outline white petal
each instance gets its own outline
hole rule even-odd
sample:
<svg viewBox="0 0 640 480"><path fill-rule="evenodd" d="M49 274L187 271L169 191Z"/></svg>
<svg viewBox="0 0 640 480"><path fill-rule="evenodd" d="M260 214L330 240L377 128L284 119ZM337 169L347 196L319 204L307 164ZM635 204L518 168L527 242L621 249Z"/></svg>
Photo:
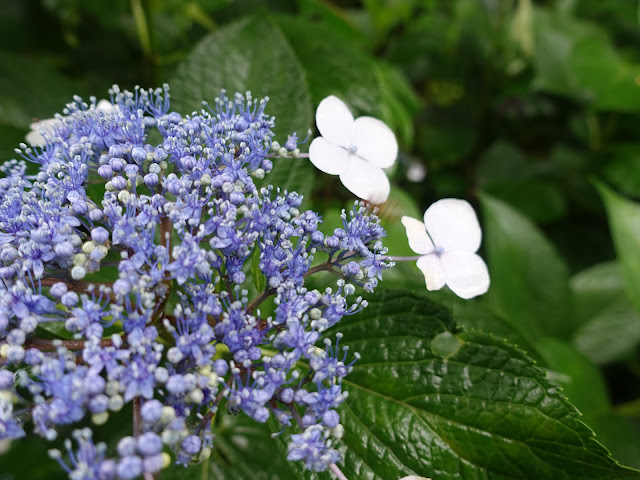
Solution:
<svg viewBox="0 0 640 480"><path fill-rule="evenodd" d="M371 117L364 116L356 119L353 126L352 144L357 148L356 154L377 166L382 168L386 168L390 166L395 162L398 152L398 146L396 138L393 132L385 123L378 119Z"/></svg>
<svg viewBox="0 0 640 480"><path fill-rule="evenodd" d="M424 255L417 260L417 265L425 277L427 291L428 290L432 291L441 289L445 284L445 273L442 267L441 260L438 256L434 254Z"/></svg>
<svg viewBox="0 0 640 480"><path fill-rule="evenodd" d="M406 216L402 216L401 221L406 230L409 246L415 253L423 255L433 252L434 246L427 234L424 223L414 218Z"/></svg>
<svg viewBox="0 0 640 480"><path fill-rule="evenodd" d="M322 137L317 137L312 142L309 148L309 158L316 168L328 174L337 175L344 171L347 165L349 154L345 149L329 142Z"/></svg>
<svg viewBox="0 0 640 480"><path fill-rule="evenodd" d="M31 130L26 136L25 138L27 143L35 147L40 147L45 146L46 142L43 136L39 131L35 130Z"/></svg>
<svg viewBox="0 0 640 480"><path fill-rule="evenodd" d="M347 148L352 145L353 116L344 102L335 96L331 95L321 101L316 111L316 124L320 134L329 142Z"/></svg>
<svg viewBox="0 0 640 480"><path fill-rule="evenodd" d="M56 118L51 118L35 122L33 122L30 126L31 131L26 135L26 141L33 146L43 146L47 143L42 133L45 132L50 136L54 136L56 128L62 128L64 125L62 121Z"/></svg>
<svg viewBox="0 0 640 480"><path fill-rule="evenodd" d="M387 199L390 192L390 184L386 175L382 169L374 166L358 157L354 155L349 155L346 167L344 171L340 173L340 179L346 188L360 198L375 204L384 203Z"/></svg>
<svg viewBox="0 0 640 480"><path fill-rule="evenodd" d="M455 294L464 299L468 299L486 293L490 284L490 280L487 266L481 257L474 253L461 251L447 252L440 257L442 267L446 276L446 282L449 287Z"/></svg>
<svg viewBox="0 0 640 480"><path fill-rule="evenodd" d="M108 100L102 99L97 103L96 108L96 110L106 112L104 113L109 113L113 111L114 110L114 106Z"/></svg>
<svg viewBox="0 0 640 480"><path fill-rule="evenodd" d="M472 206L466 200L452 199L442 199L432 204L425 213L424 218L426 229L436 247L442 247L448 252L458 250L462 250L470 252L476 252L480 246L482 234L478 220Z"/></svg>

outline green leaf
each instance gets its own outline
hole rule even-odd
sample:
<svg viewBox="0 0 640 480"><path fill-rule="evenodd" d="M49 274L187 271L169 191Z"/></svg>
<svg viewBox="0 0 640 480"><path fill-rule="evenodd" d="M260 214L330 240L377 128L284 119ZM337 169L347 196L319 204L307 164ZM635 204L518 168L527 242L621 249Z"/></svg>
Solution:
<svg viewBox="0 0 640 480"><path fill-rule="evenodd" d="M62 445L55 445L36 435L32 434L29 430L30 426L26 426L27 437L17 440L13 440L8 446L8 451L4 452L0 457L0 471L6 479L19 479L26 478L36 480L68 480L68 474L62 469L58 463L48 457L47 451L54 447L62 447ZM37 457L40 461L34 461Z"/></svg>
<svg viewBox="0 0 640 480"><path fill-rule="evenodd" d="M260 269L260 249L256 248L252 256L251 268L251 272L253 277L254 284L258 292L264 291L266 284L266 278Z"/></svg>
<svg viewBox="0 0 640 480"><path fill-rule="evenodd" d="M362 48L367 46L369 42L367 37L357 27L344 11L331 4L327 4L322 0L301 0L297 2L298 4L298 12L300 17L304 17L317 23L321 23L331 29L334 35L342 37L345 43Z"/></svg>
<svg viewBox="0 0 640 480"><path fill-rule="evenodd" d="M624 288L624 281L617 262L607 262L590 268L574 276L571 280L571 287L573 291L576 316L581 325L572 336L572 341L578 349L595 363L606 363L618 360L630 353L640 342L640 316L626 294Z"/></svg>
<svg viewBox="0 0 640 480"><path fill-rule="evenodd" d="M376 74L376 66L373 59L335 33L331 28L301 18L283 15L274 17L288 39L306 75L313 101L315 105L328 95L336 95L346 101L352 107L352 111L356 117L362 112L375 116L379 114L381 96Z"/></svg>
<svg viewBox="0 0 640 480"><path fill-rule="evenodd" d="M20 143L25 141L25 137L29 129L22 127L16 127L4 125L0 125L0 162L19 157L18 156L13 149L17 148ZM35 169L33 164L27 164L28 172L31 175ZM0 108L2 108L1 103L0 104Z"/></svg>
<svg viewBox="0 0 640 480"><path fill-rule="evenodd" d="M602 161L603 166L601 172L604 178L622 192L634 196L640 196L640 149L636 144L628 145L615 145L611 152Z"/></svg>
<svg viewBox="0 0 640 480"><path fill-rule="evenodd" d="M316 176L321 175L310 162L307 158L274 158L273 161L274 166L270 173L267 174L263 180L254 180L257 187L260 188L269 185L291 192L295 191L309 200L315 183ZM309 204L305 202L303 206Z"/></svg>
<svg viewBox="0 0 640 480"><path fill-rule="evenodd" d="M292 480L300 477L294 474L286 457L279 449L275 440L271 438L268 424L260 424L243 414L234 416L224 413L220 409L221 421L213 428L214 438L211 458L198 465L189 466L186 470L183 466L174 465L161 473L160 480L273 480Z"/></svg>
<svg viewBox="0 0 640 480"><path fill-rule="evenodd" d="M553 246L529 220L506 204L490 196L483 194L480 199L484 215L485 245L488 255L488 264L491 277L491 286L487 296L489 303L498 314L510 322L526 337L534 340L543 336L567 337L574 329L571 311L568 268Z"/></svg>
<svg viewBox="0 0 640 480"><path fill-rule="evenodd" d="M606 385L598 368L566 341L550 338L544 338L535 346L542 357L546 366L552 371L552 375L563 388L564 393L573 404L580 410L583 415L590 415L596 413L605 413L609 408L609 402Z"/></svg>
<svg viewBox="0 0 640 480"><path fill-rule="evenodd" d="M391 128L399 133L399 139L401 144L408 148L412 146L414 139L414 129L413 118L419 109L420 103L410 84L397 70L386 64L378 63L376 66L376 73L381 92L380 119L387 123Z"/></svg>
<svg viewBox="0 0 640 480"><path fill-rule="evenodd" d="M175 74L170 83L172 107L181 112L186 113L201 109L203 100L211 102L220 95L221 89L226 89L231 96L236 92L243 93L250 90L254 98L271 97L265 112L276 117L276 133L286 142L284 135L297 131L302 139L312 124L312 107L304 73L290 45L278 27L267 18L263 16L245 18L228 25L206 36L178 66Z"/></svg>
<svg viewBox="0 0 640 480"><path fill-rule="evenodd" d="M605 33L594 24L577 20L561 13L550 13L539 8L535 11L536 43L534 62L536 74L534 85L538 88L585 102L597 109L607 110L636 111L640 106L640 86L637 81L640 65L629 62L620 56Z"/></svg>
<svg viewBox="0 0 640 480"><path fill-rule="evenodd" d="M431 300L442 304L452 311L456 324L464 329L488 332L497 337L503 338L516 347L525 352L528 356L537 361L541 360L532 343L509 322L497 315L488 305L484 297L473 301L465 300L458 297L451 291L443 289L435 292L424 291L423 295Z"/></svg>
<svg viewBox="0 0 640 480"><path fill-rule="evenodd" d="M543 357L546 365L553 371L568 398L583 413L583 421L589 425L596 433L596 438L608 448L618 460L636 467L640 467L640 460L637 454L640 448L640 437L634 430L623 418L613 415L604 379L596 366L585 356L568 343L560 340L547 338L537 344L537 349Z"/></svg>
<svg viewBox="0 0 640 480"><path fill-rule="evenodd" d="M600 182L596 182L596 186L603 200L606 209L613 241L629 297L639 312L640 310L640 205L624 198Z"/></svg>
<svg viewBox="0 0 640 480"><path fill-rule="evenodd" d="M563 171L555 171L562 169L550 161L538 162L507 142L497 140L482 157L478 166L477 175L477 180L482 190L511 205L535 222L547 222L561 218L566 214L567 207L563 189L555 182L554 176L562 177Z"/></svg>
<svg viewBox="0 0 640 480"><path fill-rule="evenodd" d="M500 339L477 331L459 331L447 308L407 291L380 290L368 298L369 305L362 313L344 318L338 329L344 334L340 344L362 355L342 385L350 393L340 410L345 432L343 439L345 459L338 464L347 478L396 479L406 475L419 475L443 480L465 478L508 479L564 479L638 478L640 473L620 466L594 438L592 431L580 421L578 412L548 379L546 373L521 351Z"/></svg>
<svg viewBox="0 0 640 480"><path fill-rule="evenodd" d="M77 93L73 83L58 73L48 68L40 61L26 59L16 55L0 51L0 125L27 129L34 119L52 118L56 112L61 112L65 105L72 100L72 96Z"/></svg>
<svg viewBox="0 0 640 480"><path fill-rule="evenodd" d="M312 126L312 115L311 100L304 73L290 45L276 24L265 18L251 17L235 22L208 35L195 47L193 51L179 66L171 83L172 107L184 113L202 109L202 100L212 102L225 88L229 95L251 91L253 98L270 97L266 112L276 118L275 131L282 145L286 140L286 135L297 132L300 138L304 138L308 129ZM262 181L255 181L258 188L271 184L284 190L295 191L308 197L312 190L315 170L307 159L273 158L274 168Z"/></svg>

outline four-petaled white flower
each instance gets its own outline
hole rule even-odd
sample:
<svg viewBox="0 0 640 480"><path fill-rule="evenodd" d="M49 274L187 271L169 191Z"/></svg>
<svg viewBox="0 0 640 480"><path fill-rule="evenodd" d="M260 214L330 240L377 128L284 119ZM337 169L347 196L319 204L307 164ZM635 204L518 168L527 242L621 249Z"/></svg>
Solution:
<svg viewBox="0 0 640 480"><path fill-rule="evenodd" d="M35 147L42 147L47 143L42 133L54 134L56 130L64 126L63 119L66 117L59 117L41 120L31 123L30 128L31 131L25 136L26 142ZM109 101L102 99L96 105L96 110L106 113L112 112L115 108Z"/></svg>
<svg viewBox="0 0 640 480"><path fill-rule="evenodd" d="M459 297L467 299L483 294L488 290L490 282L487 266L481 257L475 253L479 248L482 234L476 213L467 201L456 199L442 199L432 204L424 213L424 223L414 218L403 216L401 220L406 229L410 248L421 256L417 261L417 267L424 273L427 290L438 290L446 284Z"/></svg>
<svg viewBox="0 0 640 480"><path fill-rule="evenodd" d="M395 135L385 123L373 117L363 116L355 119L344 102L334 96L329 96L321 101L316 111L316 124L321 136L314 139L309 148L309 160L320 170L329 174L338 175L345 187L357 196L372 203L381 203L387 200L390 190L389 181L383 169L391 166L395 161L399 150Z"/></svg>

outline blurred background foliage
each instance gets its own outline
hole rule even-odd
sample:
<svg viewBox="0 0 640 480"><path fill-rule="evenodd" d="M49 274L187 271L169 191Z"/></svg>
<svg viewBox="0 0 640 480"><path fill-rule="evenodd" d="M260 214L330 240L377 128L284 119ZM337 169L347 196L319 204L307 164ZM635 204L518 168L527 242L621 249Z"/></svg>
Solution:
<svg viewBox="0 0 640 480"><path fill-rule="evenodd" d="M410 254L399 216L406 214L419 217L430 203L442 197L466 198L478 207L484 230L484 253L493 279L490 293L474 303L462 303L443 292L431 296L451 306L459 323L500 335L521 347L547 369L617 460L640 468L640 208L634 202L640 200L640 48L639 3L631 0L382 0L344 1L312 0L102 0L6 0L0 3L0 155L9 160L34 119L51 117L74 95L103 97L114 82L125 88L171 83L174 108L185 113L199 108L201 98L212 101L218 91L251 88L255 96L269 94L280 137L296 129L303 139L313 124L314 107L329 93L345 98L355 113L377 116L387 122L397 134L402 151L392 174L392 199L381 209L391 254ZM339 222L339 211L350 199L331 178L298 161L275 169L270 181L303 191L328 224ZM14 455L0 456L0 478L54 478L52 473L30 463L17 468L16 454L26 458L45 451L38 442L13 448ZM221 471L219 465L245 455L222 428L214 478L242 478L243 472ZM414 265L401 265L382 282L386 285L421 290L425 282ZM286 465L275 466L265 456L265 478L289 478ZM255 426L244 425L246 436L256 435Z"/></svg>

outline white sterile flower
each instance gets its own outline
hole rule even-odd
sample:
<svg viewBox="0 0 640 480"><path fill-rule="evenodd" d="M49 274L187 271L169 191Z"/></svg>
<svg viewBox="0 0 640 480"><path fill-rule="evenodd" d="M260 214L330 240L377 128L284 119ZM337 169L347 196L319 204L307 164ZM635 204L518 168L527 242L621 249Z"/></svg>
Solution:
<svg viewBox="0 0 640 480"><path fill-rule="evenodd" d="M424 223L414 218L403 216L401 220L406 229L410 248L421 256L417 261L417 267L424 273L427 290L438 290L446 284L459 297L467 299L483 294L488 290L490 282L487 266L481 257L474 253L479 249L482 234L476 214L471 205L466 200L452 199L442 199L432 204L424 213Z"/></svg>
<svg viewBox="0 0 640 480"><path fill-rule="evenodd" d="M44 131L50 135L54 134L56 130L64 126L64 118L67 117L58 116L60 117L41 120L31 123L30 127L30 131L25 138L29 144L35 147L41 147L45 145L46 141L43 135ZM95 107L97 111L101 111L105 113L111 113L115 108L108 100L101 99Z"/></svg>
<svg viewBox="0 0 640 480"><path fill-rule="evenodd" d="M366 116L355 119L344 102L335 96L329 96L321 101L316 111L316 124L321 136L314 139L309 148L309 160L320 170L326 173L339 176L346 188L357 196L373 203L381 203L387 200L390 190L389 181L383 169L391 166L395 161L399 150L395 135L385 123L375 118Z"/></svg>
<svg viewBox="0 0 640 480"><path fill-rule="evenodd" d="M33 146L43 146L47 143L42 132L54 133L56 129L63 127L63 121L57 118L51 118L33 122L30 126L31 131L25 136L27 143Z"/></svg>

